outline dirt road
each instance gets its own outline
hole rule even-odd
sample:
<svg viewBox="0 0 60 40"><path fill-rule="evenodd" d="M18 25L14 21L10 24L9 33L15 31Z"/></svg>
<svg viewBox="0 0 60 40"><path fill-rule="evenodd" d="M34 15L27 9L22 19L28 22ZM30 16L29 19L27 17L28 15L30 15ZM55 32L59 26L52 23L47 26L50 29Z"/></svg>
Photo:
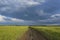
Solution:
<svg viewBox="0 0 60 40"><path fill-rule="evenodd" d="M20 38L17 39L20 40L48 40L42 36L39 32L31 28L29 28L29 30Z"/></svg>

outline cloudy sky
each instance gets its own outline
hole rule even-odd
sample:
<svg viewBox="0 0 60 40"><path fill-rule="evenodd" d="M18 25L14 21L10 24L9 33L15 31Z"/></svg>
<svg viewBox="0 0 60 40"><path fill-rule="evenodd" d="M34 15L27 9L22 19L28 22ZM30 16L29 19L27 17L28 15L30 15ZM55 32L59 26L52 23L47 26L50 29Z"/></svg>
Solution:
<svg viewBox="0 0 60 40"><path fill-rule="evenodd" d="M8 24L6 25L10 24L23 25L35 25L48 24L60 24L60 0L0 0L0 26L1 24L5 25Z"/></svg>

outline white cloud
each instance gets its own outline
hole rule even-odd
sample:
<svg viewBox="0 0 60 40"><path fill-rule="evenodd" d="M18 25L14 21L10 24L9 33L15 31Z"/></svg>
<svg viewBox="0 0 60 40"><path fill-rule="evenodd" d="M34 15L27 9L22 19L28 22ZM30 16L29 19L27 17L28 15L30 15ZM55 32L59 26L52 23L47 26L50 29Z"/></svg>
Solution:
<svg viewBox="0 0 60 40"><path fill-rule="evenodd" d="M0 0L0 4L5 5L17 5L21 6L32 5L36 5L41 3L37 2L33 1L35 0Z"/></svg>
<svg viewBox="0 0 60 40"><path fill-rule="evenodd" d="M12 24L24 25L32 25L36 23L35 21L27 20L18 19L5 16L1 15L0 16L0 23L1 21L0 25L2 22L4 26L4 23L7 23L7 26L9 24L14 25Z"/></svg>
<svg viewBox="0 0 60 40"><path fill-rule="evenodd" d="M56 18L60 17L60 14L55 14L50 17L55 18Z"/></svg>
<svg viewBox="0 0 60 40"><path fill-rule="evenodd" d="M16 10L20 10L21 8L21 10L27 8L25 7L37 6L35 5L40 5L44 2L46 1L44 0L36 0L38 1L30 0L0 0L0 6L4 6L0 8L0 10L4 11L7 10L11 10L7 12L11 12L15 10L16 12Z"/></svg>
<svg viewBox="0 0 60 40"><path fill-rule="evenodd" d="M1 7L0 7L0 11L3 12L12 12L24 9L27 7L29 7L37 5L41 4L39 3L41 2L37 2L33 0L0 0L0 6L3 6Z"/></svg>
<svg viewBox="0 0 60 40"><path fill-rule="evenodd" d="M4 22L5 20L3 19L7 17L0 15L0 22Z"/></svg>
<svg viewBox="0 0 60 40"><path fill-rule="evenodd" d="M16 22L23 22L25 21L21 19L11 18L11 21Z"/></svg>
<svg viewBox="0 0 60 40"><path fill-rule="evenodd" d="M32 1L26 1L25 4L29 6L35 5L39 5L41 3Z"/></svg>
<svg viewBox="0 0 60 40"><path fill-rule="evenodd" d="M0 0L0 6L3 6L1 7L0 8L1 13L2 12L6 12L13 13L13 12L21 10L22 12L22 10L27 8L28 7L40 5L44 2L46 1L44 0L35 0L37 1L31 0Z"/></svg>
<svg viewBox="0 0 60 40"><path fill-rule="evenodd" d="M1 15L0 16L0 22L5 22L9 21L16 22L24 22L24 20L20 19L19 19L8 17Z"/></svg>
<svg viewBox="0 0 60 40"><path fill-rule="evenodd" d="M60 23L60 14L55 14L53 15L52 15L48 18L43 20L39 20L37 21L44 22L53 22L51 23L55 22L58 22L59 21Z"/></svg>

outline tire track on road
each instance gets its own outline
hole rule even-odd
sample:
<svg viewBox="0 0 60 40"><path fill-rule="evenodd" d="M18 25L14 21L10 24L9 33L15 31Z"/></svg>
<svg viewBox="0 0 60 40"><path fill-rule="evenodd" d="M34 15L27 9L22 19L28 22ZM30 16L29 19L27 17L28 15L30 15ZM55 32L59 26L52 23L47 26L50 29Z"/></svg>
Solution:
<svg viewBox="0 0 60 40"><path fill-rule="evenodd" d="M16 39L19 40L48 40L42 36L39 32L32 28L29 28L27 32L20 38Z"/></svg>

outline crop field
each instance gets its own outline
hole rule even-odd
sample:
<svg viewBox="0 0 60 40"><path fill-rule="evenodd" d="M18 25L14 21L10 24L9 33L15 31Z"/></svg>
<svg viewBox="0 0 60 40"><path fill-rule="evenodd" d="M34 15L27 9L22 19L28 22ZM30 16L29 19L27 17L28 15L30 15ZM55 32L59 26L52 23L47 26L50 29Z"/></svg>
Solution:
<svg viewBox="0 0 60 40"><path fill-rule="evenodd" d="M26 26L0 26L0 40L17 40L17 37L21 37L28 29L28 27Z"/></svg>
<svg viewBox="0 0 60 40"><path fill-rule="evenodd" d="M31 26L31 28L27 26L0 26L0 40L18 40L18 38L21 38L22 37L22 39L21 40L25 39L24 40L27 39L30 40L31 36L33 37L33 39L39 40L39 39L44 38L46 39L47 38L48 40L60 40L60 26ZM24 37L24 35L27 35ZM35 38L35 37L38 37L38 38ZM28 34L30 34L30 36ZM33 28L33 29L30 29ZM44 39L41 39L44 40ZM38 30L36 31L36 30ZM39 38L39 37L41 37ZM40 33L39 33L40 32ZM26 33L26 34L25 34ZM31 34L32 33L32 34ZM23 34L24 34L24 35ZM39 37L38 36L39 36ZM20 39L19 40L20 40Z"/></svg>
<svg viewBox="0 0 60 40"><path fill-rule="evenodd" d="M32 27L35 29L39 31L41 32L39 33L43 34L41 35L49 39L50 40L60 40L60 26L35 26L37 27Z"/></svg>

